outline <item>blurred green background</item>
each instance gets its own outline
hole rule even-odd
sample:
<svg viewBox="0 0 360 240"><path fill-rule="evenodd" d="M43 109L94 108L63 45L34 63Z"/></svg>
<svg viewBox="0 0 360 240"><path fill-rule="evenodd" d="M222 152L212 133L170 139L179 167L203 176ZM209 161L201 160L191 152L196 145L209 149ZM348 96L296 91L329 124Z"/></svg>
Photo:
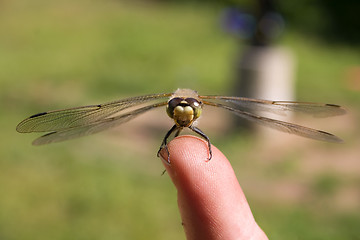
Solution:
<svg viewBox="0 0 360 240"><path fill-rule="evenodd" d="M30 143L37 134L22 135L14 131L17 123L32 114L48 110L112 101L123 97L154 93L170 92L180 87L192 88L203 94L226 95L231 88L234 74L234 60L241 49L240 40L225 33L221 27L220 18L224 5L218 3L151 1L100 1L92 0L66 1L23 0L15 1L5 0L0 2L0 120L1 124L0 153L0 240L64 239L184 239L176 198L176 191L167 175L160 176L164 167L155 155L163 136L172 124L162 109L111 131L81 139L35 148ZM355 41L329 41L320 34L306 33L296 23L305 12L298 12L293 10L288 16L297 16L276 44L291 48L297 59L297 100L335 103L346 106L350 113L344 116L322 121L306 119L306 124L330 131L345 139L345 144L335 145L280 135L291 141L274 145L240 134L226 134L222 124L227 122L221 113L214 125L207 126L206 116L200 121L213 143L227 155L233 166L259 224L271 239L360 239L360 129L359 125L360 83L360 48Z"/></svg>

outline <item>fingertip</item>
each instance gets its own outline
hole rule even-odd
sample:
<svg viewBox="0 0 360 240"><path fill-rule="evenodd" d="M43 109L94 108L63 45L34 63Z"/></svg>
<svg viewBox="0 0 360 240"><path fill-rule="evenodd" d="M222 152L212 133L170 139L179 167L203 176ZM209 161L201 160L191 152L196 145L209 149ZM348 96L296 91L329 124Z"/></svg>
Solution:
<svg viewBox="0 0 360 240"><path fill-rule="evenodd" d="M190 135L183 135L185 136L180 136L172 140L168 145L168 152L164 149L161 150L160 153L161 158L170 176L179 178L184 177L189 177L194 176L194 174L198 176L202 172L207 168L212 166L208 165L220 154L226 159L215 147L212 148L218 153L216 157L212 157L212 160L209 160L209 149L207 141L197 137Z"/></svg>
<svg viewBox="0 0 360 240"><path fill-rule="evenodd" d="M206 141L194 136L181 136L172 140L168 145L168 149L170 164L165 160L168 156L165 149L159 152L166 169L178 191L178 203L185 231L188 239L212 239L220 233L232 239L248 233L249 228L257 229L258 227L253 217L247 202L233 170L228 160L216 147L212 146L213 157L209 161L209 149Z"/></svg>

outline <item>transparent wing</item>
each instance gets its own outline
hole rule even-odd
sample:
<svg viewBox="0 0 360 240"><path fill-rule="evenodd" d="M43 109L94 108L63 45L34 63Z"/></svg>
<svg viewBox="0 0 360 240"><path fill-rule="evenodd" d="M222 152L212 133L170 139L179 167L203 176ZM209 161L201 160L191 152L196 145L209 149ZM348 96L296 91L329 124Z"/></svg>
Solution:
<svg viewBox="0 0 360 240"><path fill-rule="evenodd" d="M235 109L242 110L269 112L284 116L289 112L299 112L304 113L310 115L314 117L327 117L345 114L346 110L339 106L334 104L313 103L309 102L278 101L259 100L255 99L238 97L216 96L200 96L201 99L209 100L211 102L217 103L228 106Z"/></svg>
<svg viewBox="0 0 360 240"><path fill-rule="evenodd" d="M241 117L257 123L261 125L269 127L280 131L305 137L323 141L330 142L342 142L342 140L333 134L299 125L278 120L268 118L259 116L255 114L244 111L227 106L220 103L209 102L203 100L204 104L223 108L228 110Z"/></svg>
<svg viewBox="0 0 360 240"><path fill-rule="evenodd" d="M102 120L113 115L131 107L134 107L148 102L166 98L171 96L171 92L167 94L158 94L141 96L129 98L103 104L86 106L53 111L45 112L33 115L18 124L16 130L21 133L36 132L47 132L79 127L83 127L97 123Z"/></svg>
<svg viewBox="0 0 360 240"><path fill-rule="evenodd" d="M126 122L147 111L167 104L167 102L160 103L154 104L148 106L142 107L131 112L116 116L99 120L90 124L65 129L51 132L42 136L38 138L33 141L33 145L41 145L50 143L63 141L79 137L85 136L103 131L110 128L114 127Z"/></svg>

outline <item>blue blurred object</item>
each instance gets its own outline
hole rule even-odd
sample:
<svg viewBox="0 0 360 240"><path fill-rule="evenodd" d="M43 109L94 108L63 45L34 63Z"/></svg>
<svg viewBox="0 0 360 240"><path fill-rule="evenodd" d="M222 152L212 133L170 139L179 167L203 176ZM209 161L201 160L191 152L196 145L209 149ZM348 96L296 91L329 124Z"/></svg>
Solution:
<svg viewBox="0 0 360 240"><path fill-rule="evenodd" d="M222 23L224 30L242 39L250 40L257 45L265 45L279 36L284 30L285 25L284 20L280 14L274 11L267 11L262 15L258 17L258 18L251 14L243 11L238 8L232 7L224 9L222 16Z"/></svg>
<svg viewBox="0 0 360 240"><path fill-rule="evenodd" d="M244 12L236 8L227 8L223 11L222 18L222 23L224 30L230 33L235 35L240 38L245 39L249 39L253 37L256 27L256 20L254 16L250 14Z"/></svg>

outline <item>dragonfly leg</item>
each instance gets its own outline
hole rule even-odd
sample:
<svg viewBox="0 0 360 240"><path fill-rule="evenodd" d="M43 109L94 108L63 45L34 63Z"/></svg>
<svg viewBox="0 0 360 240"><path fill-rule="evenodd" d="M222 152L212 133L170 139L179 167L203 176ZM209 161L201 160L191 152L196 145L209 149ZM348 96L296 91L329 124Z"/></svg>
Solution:
<svg viewBox="0 0 360 240"><path fill-rule="evenodd" d="M211 160L212 156L212 153L210 140L206 134L204 133L198 128L194 126L189 126L189 128L193 131L198 134L206 140L208 144L209 156L208 160Z"/></svg>
<svg viewBox="0 0 360 240"><path fill-rule="evenodd" d="M176 132L174 137L180 136L179 135L182 130L182 128L178 128Z"/></svg>
<svg viewBox="0 0 360 240"><path fill-rule="evenodd" d="M168 155L167 161L170 165L170 154L167 147L167 141L171 134L176 130L177 130L177 133L181 131L177 125L175 124L166 134L158 151L157 155L159 158L160 154L160 151L163 149L165 149Z"/></svg>

